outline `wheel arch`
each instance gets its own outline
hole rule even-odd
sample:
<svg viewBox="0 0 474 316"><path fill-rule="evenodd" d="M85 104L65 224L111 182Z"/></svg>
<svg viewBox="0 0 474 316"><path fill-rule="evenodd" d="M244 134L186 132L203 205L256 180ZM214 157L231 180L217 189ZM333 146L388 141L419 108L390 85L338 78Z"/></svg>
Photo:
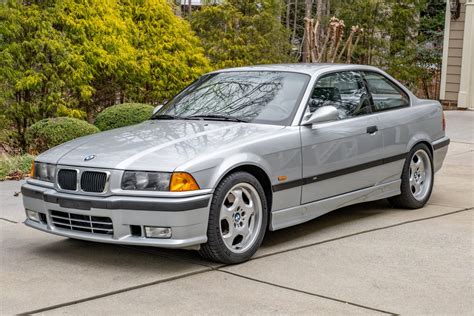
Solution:
<svg viewBox="0 0 474 316"><path fill-rule="evenodd" d="M422 132L418 132L411 138L407 145L407 153L409 153L416 145L421 144L425 144L428 148L433 159L434 152L433 145L432 147L431 137L426 133Z"/></svg>
<svg viewBox="0 0 474 316"><path fill-rule="evenodd" d="M224 173L218 181L217 183L219 183L227 176L233 173L241 171L246 172L254 176L262 185L265 195L267 202L268 212L270 213L272 208L273 194L271 182L270 178L265 170L259 166L249 163L238 165L231 168Z"/></svg>
<svg viewBox="0 0 474 316"><path fill-rule="evenodd" d="M425 144L428 148L430 152L432 160L433 158L434 160L434 150L432 145L431 142L430 142L426 140L418 140L417 142L413 143L410 147L408 152L410 152L416 145L421 144Z"/></svg>

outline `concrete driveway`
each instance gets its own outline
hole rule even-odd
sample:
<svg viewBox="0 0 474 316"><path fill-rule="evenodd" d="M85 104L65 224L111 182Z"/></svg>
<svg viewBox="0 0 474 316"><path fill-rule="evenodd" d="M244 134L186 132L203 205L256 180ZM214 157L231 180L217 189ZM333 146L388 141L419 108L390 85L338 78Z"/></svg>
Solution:
<svg viewBox="0 0 474 316"><path fill-rule="evenodd" d="M71 240L35 231L23 225L24 215L20 197L13 197L22 182L0 182L1 199L0 226L1 251L0 282L0 313L87 314L125 313L132 314L298 314L407 314L474 315L474 250L474 112L446 112L449 135L452 141L443 169L437 174L433 194L428 205L422 209L411 211L391 208L385 201L361 204L338 210L305 224L268 234L258 254L248 263L232 266L219 265L204 261L194 252L108 245Z"/></svg>

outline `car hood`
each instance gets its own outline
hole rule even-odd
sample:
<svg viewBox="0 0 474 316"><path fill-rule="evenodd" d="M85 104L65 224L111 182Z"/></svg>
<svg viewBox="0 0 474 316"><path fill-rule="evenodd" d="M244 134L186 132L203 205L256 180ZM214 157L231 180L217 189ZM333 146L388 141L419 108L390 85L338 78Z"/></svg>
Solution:
<svg viewBox="0 0 474 316"><path fill-rule="evenodd" d="M285 127L281 126L232 122L193 120L154 120L131 126L82 137L51 149L39 156L38 161L74 166L113 169L144 170L173 171L180 165L202 155L211 154L217 150L233 147L247 140L251 141ZM86 161L85 157L94 155L93 159Z"/></svg>

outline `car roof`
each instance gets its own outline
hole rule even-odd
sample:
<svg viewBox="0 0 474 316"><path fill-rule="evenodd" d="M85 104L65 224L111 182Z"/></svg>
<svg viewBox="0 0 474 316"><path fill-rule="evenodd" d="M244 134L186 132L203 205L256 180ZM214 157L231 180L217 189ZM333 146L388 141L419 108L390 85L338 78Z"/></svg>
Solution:
<svg viewBox="0 0 474 316"><path fill-rule="evenodd" d="M223 69L211 72L212 73L228 72L243 71L274 71L293 72L302 73L310 75L314 75L322 70L326 71L339 70L348 70L353 69L364 70L374 70L381 71L377 68L372 66L352 64L321 63L295 63L293 64L277 64L259 65L242 67L230 68Z"/></svg>

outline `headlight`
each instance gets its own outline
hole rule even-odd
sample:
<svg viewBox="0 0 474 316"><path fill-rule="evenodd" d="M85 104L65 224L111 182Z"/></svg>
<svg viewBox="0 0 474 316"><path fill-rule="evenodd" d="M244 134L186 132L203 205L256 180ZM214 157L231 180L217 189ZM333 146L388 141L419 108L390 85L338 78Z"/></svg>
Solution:
<svg viewBox="0 0 474 316"><path fill-rule="evenodd" d="M32 168L32 177L43 181L53 182L55 181L56 171L56 165L49 164L37 162L34 162L34 166Z"/></svg>
<svg viewBox="0 0 474 316"><path fill-rule="evenodd" d="M121 186L123 190L135 190L158 191L171 191L173 192L198 190L200 189L194 178L190 174L182 172L173 173L157 172L127 171L125 171L122 178L122 182Z"/></svg>
<svg viewBox="0 0 474 316"><path fill-rule="evenodd" d="M129 171L125 171L122 178L122 182L121 186L123 190L136 190L159 191L168 191L171 177L171 173L153 172Z"/></svg>

